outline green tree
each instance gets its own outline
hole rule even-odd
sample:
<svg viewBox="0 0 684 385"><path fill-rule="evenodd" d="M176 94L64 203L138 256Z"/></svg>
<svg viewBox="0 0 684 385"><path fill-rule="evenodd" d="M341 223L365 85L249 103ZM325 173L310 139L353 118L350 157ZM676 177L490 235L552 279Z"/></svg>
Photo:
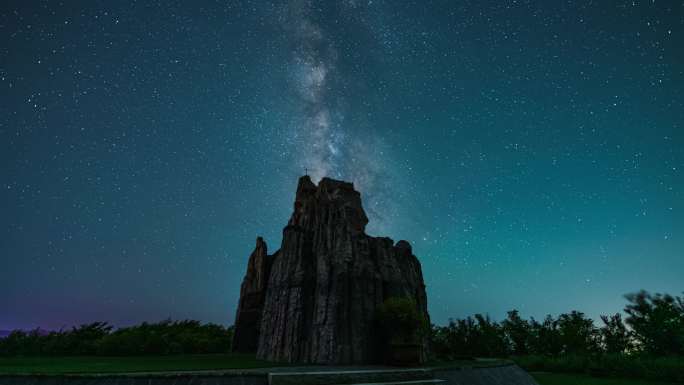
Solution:
<svg viewBox="0 0 684 385"><path fill-rule="evenodd" d="M558 319L558 329L563 350L562 352L566 354L581 354L594 353L599 351L599 336L598 331L594 325L592 319L586 317L584 313L576 311L560 315Z"/></svg>
<svg viewBox="0 0 684 385"><path fill-rule="evenodd" d="M477 326L474 331L475 340L471 342L474 346L475 351L477 356L482 357L505 357L509 355L507 340L504 330L497 322L492 321L488 315L484 316L480 314L476 314Z"/></svg>
<svg viewBox="0 0 684 385"><path fill-rule="evenodd" d="M623 321L620 313L617 313L609 317L602 314L601 318L604 324L600 331L603 347L606 352L612 354L620 354L631 350L632 345L631 340L631 333Z"/></svg>
<svg viewBox="0 0 684 385"><path fill-rule="evenodd" d="M684 301L679 297L659 293L652 295L643 290L639 292L624 296L629 302L625 309L628 316L625 321L632 329L639 348L647 353L655 355L679 355L684 354Z"/></svg>
<svg viewBox="0 0 684 385"><path fill-rule="evenodd" d="M563 345L561 339L558 323L551 315L547 315L542 323L532 318L530 322L531 334L531 352L535 354L553 356L559 355L563 350Z"/></svg>
<svg viewBox="0 0 684 385"><path fill-rule="evenodd" d="M507 313L507 318L502 323L503 330L506 335L511 348L512 354L517 355L525 355L529 353L529 347L531 343L531 330L529 322L521 318L517 310L512 310Z"/></svg>

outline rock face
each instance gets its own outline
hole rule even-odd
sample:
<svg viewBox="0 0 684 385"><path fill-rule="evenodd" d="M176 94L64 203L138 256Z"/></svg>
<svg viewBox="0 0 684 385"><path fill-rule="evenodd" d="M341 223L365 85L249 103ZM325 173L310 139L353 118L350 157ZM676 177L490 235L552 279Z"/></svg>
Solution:
<svg viewBox="0 0 684 385"><path fill-rule="evenodd" d="M375 310L389 297L411 297L427 319L427 301L420 263L414 255L408 242L400 241L395 244L390 238L370 237L364 231L368 220L362 207L360 195L350 183L323 178L317 187L308 176L300 177L294 205L294 211L284 231L281 248L271 256L266 255L266 244L259 237L255 250L250 257L247 273L242 285L235 330L235 350L252 352L255 345L258 358L274 361L330 364L367 363L377 362L380 358L377 327L374 323ZM254 325L260 319L259 327Z"/></svg>

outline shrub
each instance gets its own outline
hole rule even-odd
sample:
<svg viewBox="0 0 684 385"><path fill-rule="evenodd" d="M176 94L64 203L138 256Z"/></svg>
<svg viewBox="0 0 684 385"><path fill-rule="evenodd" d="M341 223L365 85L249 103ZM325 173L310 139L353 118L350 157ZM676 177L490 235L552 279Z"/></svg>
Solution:
<svg viewBox="0 0 684 385"><path fill-rule="evenodd" d="M160 355L179 354L224 353L230 352L233 333L233 329L213 324L201 324L197 321L173 321L167 320L157 323L145 323L112 331L112 326L102 322L85 325L65 331L57 331L46 334L36 330L29 332L16 331L0 341L0 355L45 355L49 356L62 355Z"/></svg>
<svg viewBox="0 0 684 385"><path fill-rule="evenodd" d="M476 357L506 357L509 352L507 337L503 328L497 323L492 321L489 317L478 314L474 318L468 317L464 319L451 320L446 328L433 326L430 336L430 345L432 349L433 359L448 360Z"/></svg>
<svg viewBox="0 0 684 385"><path fill-rule="evenodd" d="M513 360L520 366L529 371L565 372L570 373L584 373L599 376L607 376L629 378L639 378L663 381L684 382L684 357L650 357L638 355L614 354L604 354L602 355L566 355L554 357L535 355L514 357Z"/></svg>
<svg viewBox="0 0 684 385"><path fill-rule="evenodd" d="M396 297L390 297L377 310L376 319L382 329L391 343L420 343L425 336L428 327L426 317L418 310L416 302L412 298Z"/></svg>

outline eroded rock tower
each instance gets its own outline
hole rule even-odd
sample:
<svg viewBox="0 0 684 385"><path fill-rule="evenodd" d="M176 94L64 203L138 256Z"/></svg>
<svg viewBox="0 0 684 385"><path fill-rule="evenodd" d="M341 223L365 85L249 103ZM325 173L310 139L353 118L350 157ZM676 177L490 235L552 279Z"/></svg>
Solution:
<svg viewBox="0 0 684 385"><path fill-rule="evenodd" d="M395 244L390 238L369 236L364 232L368 219L362 207L360 195L351 183L324 178L316 186L307 175L299 179L292 217L284 229L281 249L268 256L266 243L259 237L254 251L249 258L248 266L241 290L235 325L234 350L242 352L256 352L258 358L275 361L331 364L370 363L379 361L378 343L374 320L375 311L388 297L412 297L419 311L427 318L427 300L421 267L408 242L400 241Z"/></svg>

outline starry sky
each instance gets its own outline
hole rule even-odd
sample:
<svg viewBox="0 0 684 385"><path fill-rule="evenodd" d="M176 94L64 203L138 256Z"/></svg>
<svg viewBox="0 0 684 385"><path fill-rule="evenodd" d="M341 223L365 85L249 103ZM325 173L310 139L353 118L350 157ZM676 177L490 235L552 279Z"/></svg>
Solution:
<svg viewBox="0 0 684 385"><path fill-rule="evenodd" d="M683 1L358 1L93 1L3 1L0 17L0 328L59 328L103 319L119 326L170 318L232 324L246 261L259 234L275 252L291 210L298 177L305 173L353 181L362 194L370 234L408 240L422 263L433 323L482 312L500 320L513 307L529 318L579 309L594 318L623 309L623 294L641 289L678 294L684 290L684 9Z"/></svg>

